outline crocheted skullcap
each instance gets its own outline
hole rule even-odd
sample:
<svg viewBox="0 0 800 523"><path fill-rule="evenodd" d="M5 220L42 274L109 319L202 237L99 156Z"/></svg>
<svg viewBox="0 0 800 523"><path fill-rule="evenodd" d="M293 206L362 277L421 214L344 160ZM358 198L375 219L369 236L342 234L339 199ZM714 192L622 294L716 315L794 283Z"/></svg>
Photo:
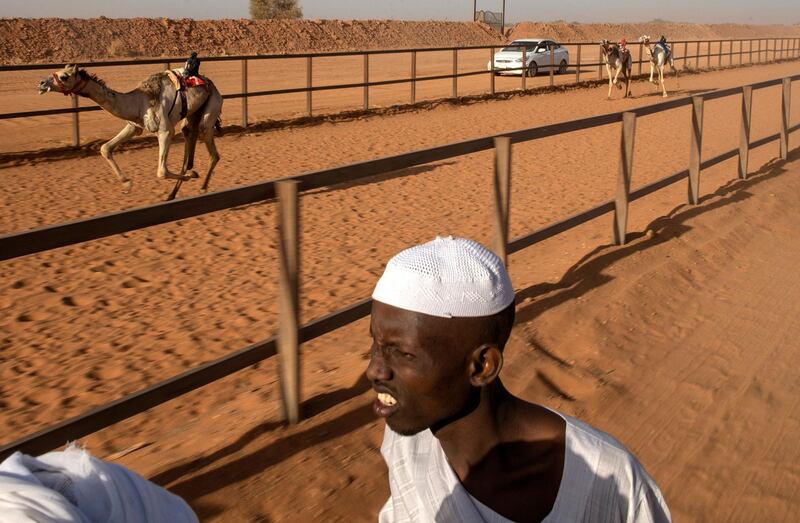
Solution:
<svg viewBox="0 0 800 523"><path fill-rule="evenodd" d="M380 302L403 309L440 317L473 317L490 316L503 310L514 301L514 291L504 264L496 255L478 243L468 239L449 236L438 237L432 241L406 249L391 258L371 297Z"/></svg>

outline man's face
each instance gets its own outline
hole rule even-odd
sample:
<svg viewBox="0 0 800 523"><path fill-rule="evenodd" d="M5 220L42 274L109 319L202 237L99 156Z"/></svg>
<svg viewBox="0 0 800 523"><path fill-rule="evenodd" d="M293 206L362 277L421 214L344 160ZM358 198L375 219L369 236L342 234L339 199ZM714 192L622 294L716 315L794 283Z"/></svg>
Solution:
<svg viewBox="0 0 800 523"><path fill-rule="evenodd" d="M468 348L463 345L459 330L462 319L439 318L409 311L374 301L370 327L372 338L371 357L366 374L378 396L373 404L376 415L386 418L386 422L396 433L412 435L457 416L467 408L477 391L469 382Z"/></svg>

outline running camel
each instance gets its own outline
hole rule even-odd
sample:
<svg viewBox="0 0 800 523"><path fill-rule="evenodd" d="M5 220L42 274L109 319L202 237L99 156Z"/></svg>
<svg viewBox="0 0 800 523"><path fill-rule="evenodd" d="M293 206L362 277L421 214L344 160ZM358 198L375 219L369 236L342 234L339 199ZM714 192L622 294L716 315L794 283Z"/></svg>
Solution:
<svg viewBox="0 0 800 523"><path fill-rule="evenodd" d="M203 78L205 85L185 88L185 96L178 96L181 83L176 74L166 71L152 74L133 90L125 93L115 91L107 86L103 80L72 64L42 80L39 85L39 93L56 92L66 95L76 95L89 98L110 114L125 121L125 127L113 138L101 147L101 154L109 163L114 173L122 184L124 193L130 192L133 182L122 173L112 154L118 146L146 130L157 134L159 146L158 178L177 180L168 200L174 199L182 182L199 176L193 169L194 153L198 137L204 142L209 152L210 164L202 186L203 191L207 190L214 168L220 158L214 140L215 129L219 127L223 98L210 79ZM167 166L168 153L177 125L184 117L187 121L182 130L185 137L184 161L180 173L171 173Z"/></svg>
<svg viewBox="0 0 800 523"><path fill-rule="evenodd" d="M658 43L651 44L649 35L644 35L639 38L639 42L643 43L650 60L650 76L649 81L657 86L660 85L662 92L662 97L668 96L665 86L664 77L664 69L667 62L675 73L677 89L679 87L678 70L674 67L673 54L666 43L666 41L663 37ZM657 69L658 73L658 81L654 80L654 74Z"/></svg>
<svg viewBox="0 0 800 523"><path fill-rule="evenodd" d="M625 98L631 97L630 88L632 65L632 61L631 52L623 51L622 46L610 42L604 39L600 45L603 59L609 78L609 84L608 99L611 99L612 86L616 85L618 89L622 89L622 85L618 81L621 74L624 76L625 84ZM615 71L612 75L612 69Z"/></svg>

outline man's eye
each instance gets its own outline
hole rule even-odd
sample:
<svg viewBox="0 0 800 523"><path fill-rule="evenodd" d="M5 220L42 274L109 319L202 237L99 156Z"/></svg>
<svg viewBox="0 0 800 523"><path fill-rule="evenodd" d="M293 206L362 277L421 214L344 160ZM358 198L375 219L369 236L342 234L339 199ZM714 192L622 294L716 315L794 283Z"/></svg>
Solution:
<svg viewBox="0 0 800 523"><path fill-rule="evenodd" d="M412 360L415 359L415 355L414 355L410 353L400 351L401 356L406 359L408 360Z"/></svg>

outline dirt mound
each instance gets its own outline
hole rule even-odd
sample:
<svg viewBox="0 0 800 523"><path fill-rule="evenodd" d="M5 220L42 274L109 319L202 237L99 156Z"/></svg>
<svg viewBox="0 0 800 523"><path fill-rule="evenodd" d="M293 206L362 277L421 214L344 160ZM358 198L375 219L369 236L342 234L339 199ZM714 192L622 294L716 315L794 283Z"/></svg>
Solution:
<svg viewBox="0 0 800 523"><path fill-rule="evenodd" d="M181 57L194 50L205 56L306 52L314 52L501 44L507 40L483 23L427 21L421 22L381 20L256 20L241 19L211 20L134 18L130 19L111 19L103 17L94 19L34 19L12 18L0 19L0 64L82 61L130 57ZM719 24L711 25L666 22L638 24L581 24L525 22L516 25L507 33L507 37L545 36L564 41L595 41L604 38L636 38L643 34L666 35L670 38L710 39L791 36L800 36L800 26Z"/></svg>
<svg viewBox="0 0 800 523"><path fill-rule="evenodd" d="M700 39L704 40L723 39L783 37L800 36L800 25L787 26L783 25L701 24L665 22L615 24L603 23L588 24L574 23L553 23L525 22L517 24L507 33L509 39L532 37L545 37L563 41L598 41L605 38L610 39L625 38L634 42L640 35L649 35L656 38L662 34L671 39Z"/></svg>
<svg viewBox="0 0 800 523"><path fill-rule="evenodd" d="M488 26L480 23L454 22L418 22L371 20L355 21L333 20L236 20L148 19L144 18L122 19L99 18L95 19L31 19L9 18L0 20L0 62L6 64L38 62L63 62L137 56L141 57L184 56L193 50L203 55L226 55L284 53L311 51L316 52L419 47L438 47L500 44L504 39Z"/></svg>

